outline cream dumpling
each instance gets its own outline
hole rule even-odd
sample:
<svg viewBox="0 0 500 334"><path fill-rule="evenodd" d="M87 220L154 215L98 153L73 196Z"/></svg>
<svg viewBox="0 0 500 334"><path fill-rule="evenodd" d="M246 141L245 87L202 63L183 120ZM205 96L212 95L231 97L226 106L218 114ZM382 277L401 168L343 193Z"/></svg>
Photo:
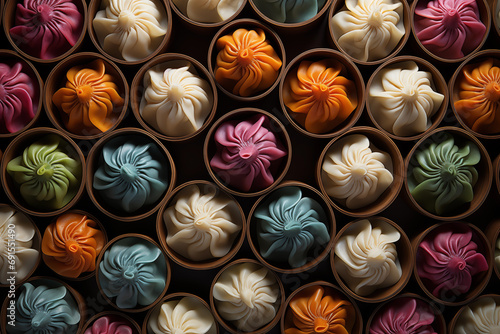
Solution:
<svg viewBox="0 0 500 334"><path fill-rule="evenodd" d="M339 45L347 54L360 61L375 61L383 58L389 55L394 49L403 37L405 33L403 14L404 8L402 2L397 0L346 0L345 5L339 12L332 17L331 22L332 31Z"/></svg>
<svg viewBox="0 0 500 334"><path fill-rule="evenodd" d="M236 237L242 228L242 220L237 203L228 196L222 193L215 187L202 188L197 185L190 185L183 189L175 196L170 205L163 214L163 218L167 231L167 245L184 257L193 261L201 261L225 256L230 250Z"/></svg>
<svg viewBox="0 0 500 334"><path fill-rule="evenodd" d="M264 326L273 320L279 306L279 290L277 282L270 270L258 264L252 263L236 264L226 269L219 277L213 288L213 295L217 311L223 319L232 323L238 331L253 331Z"/></svg>
<svg viewBox="0 0 500 334"><path fill-rule="evenodd" d="M354 134L343 137L332 145L326 154L322 164L322 181L327 194L350 209L358 209L371 204L377 200L380 196L393 182L393 167L392 160L389 154L381 151L374 146L366 136L359 134Z"/></svg>
<svg viewBox="0 0 500 334"><path fill-rule="evenodd" d="M190 19L198 22L207 23L215 23L227 20L235 14L243 4L244 0L173 0L173 2L182 13Z"/></svg>
<svg viewBox="0 0 500 334"><path fill-rule="evenodd" d="M182 136L192 134L201 128L213 107L213 93L209 83L205 80L199 77L193 65L187 62L169 62L154 67L147 71L144 77L143 84L146 89L140 103L140 113L143 119L152 127L163 134L170 136Z"/></svg>
<svg viewBox="0 0 500 334"><path fill-rule="evenodd" d="M36 232L33 224L26 215L7 205L0 206L0 284L9 284L8 280L11 276L8 272L16 272L16 284L27 277L36 265L39 257L39 251L33 248L33 243L36 237ZM14 240L15 246L15 250L11 249L13 245L11 245ZM12 255L14 260L14 265L10 262Z"/></svg>
<svg viewBox="0 0 500 334"><path fill-rule="evenodd" d="M148 322L148 334L163 334L167 333L178 334L215 334L217 331L217 326L213 317L209 309L198 300L192 297L184 297L179 300L173 300L164 302L158 310L153 311Z"/></svg>
<svg viewBox="0 0 500 334"><path fill-rule="evenodd" d="M407 61L381 70L375 77L370 87L368 101L373 117L382 128L391 133L398 136L409 136L421 133L427 130L431 125L431 119L440 107L444 99L444 95L435 91L433 79L431 73L419 70L418 65L412 61Z"/></svg>
<svg viewBox="0 0 500 334"><path fill-rule="evenodd" d="M102 0L101 7L93 20L93 27L99 43L105 52L117 58L129 61L138 61L147 57L157 49L167 32L167 17L164 9L159 0Z"/></svg>
<svg viewBox="0 0 500 334"><path fill-rule="evenodd" d="M468 334L472 333L477 334L492 334L500 332L500 305L496 302L499 301L491 297L483 297L464 307L464 308L455 326L454 332L450 334Z"/></svg>
<svg viewBox="0 0 500 334"><path fill-rule="evenodd" d="M402 275L402 271L395 243L400 239L401 235L394 227L384 223L373 225L369 220L365 219L357 222L349 229L344 233L335 246L335 268L340 276L355 293L361 296L366 296L372 293L376 290L389 287L397 283Z"/></svg>

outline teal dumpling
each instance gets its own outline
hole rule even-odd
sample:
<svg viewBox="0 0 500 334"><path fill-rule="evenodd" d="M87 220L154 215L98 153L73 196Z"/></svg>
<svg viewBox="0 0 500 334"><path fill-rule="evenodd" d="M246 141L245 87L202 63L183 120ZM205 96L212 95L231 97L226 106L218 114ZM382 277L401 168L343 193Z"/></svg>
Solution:
<svg viewBox="0 0 500 334"><path fill-rule="evenodd" d="M282 23L298 23L306 21L314 17L322 8L325 4L326 0L254 0L254 3L261 12L272 20Z"/></svg>
<svg viewBox="0 0 500 334"><path fill-rule="evenodd" d="M35 287L32 283L25 283L22 287L21 292L16 302L16 311L15 326L9 326L7 323L7 334L48 334L55 333L76 334L80 320L80 315L78 307L75 301L68 291L65 286L49 287L43 284Z"/></svg>
<svg viewBox="0 0 500 334"><path fill-rule="evenodd" d="M94 175L93 182L93 186L99 193L105 202L117 209L125 211L127 213L133 213L139 210L145 206L151 205L158 201L167 189L168 185L168 162L157 160L161 155L160 151L154 143L136 144L132 141L125 141L122 145L123 137L118 137L103 146L102 152L99 162L99 166Z"/></svg>
<svg viewBox="0 0 500 334"><path fill-rule="evenodd" d="M167 274L166 258L158 247L144 239L132 237L128 237L117 241L105 252L98 269L98 277L101 288L103 292L107 297L112 298L116 297L115 303L119 308L126 309L131 309L152 304L162 293L165 287Z"/></svg>
<svg viewBox="0 0 500 334"><path fill-rule="evenodd" d="M311 261L309 251L314 247L323 247L329 242L330 237L327 225L327 216L321 205L312 198L304 197L299 187L289 186L273 192L266 201L257 208L255 212L257 237L261 255L267 260L287 263L294 268L300 267Z"/></svg>

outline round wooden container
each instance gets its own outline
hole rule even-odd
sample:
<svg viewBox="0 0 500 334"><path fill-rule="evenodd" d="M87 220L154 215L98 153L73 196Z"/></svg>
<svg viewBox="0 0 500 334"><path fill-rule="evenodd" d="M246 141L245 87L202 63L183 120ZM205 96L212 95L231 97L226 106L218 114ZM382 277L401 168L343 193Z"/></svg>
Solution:
<svg viewBox="0 0 500 334"><path fill-rule="evenodd" d="M88 194L94 205L101 211L108 216L119 221L128 222L137 221L145 218L151 215L159 209L165 202L167 195L171 192L174 187L176 178L176 171L174 162L169 152L158 139L147 131L135 128L121 128L107 134L98 141L92 148L87 159L87 177L86 181ZM169 184L163 195L159 198L157 202L140 209L136 212L128 213L120 209L108 208L106 204L102 202L101 196L93 187L93 182L94 174L98 166L102 149L109 141L120 136L130 138L139 139L141 144L148 143L153 143L161 153L163 161L169 163Z"/></svg>
<svg viewBox="0 0 500 334"><path fill-rule="evenodd" d="M204 306L213 316L213 313L209 306L203 299L198 296L189 293L180 292L174 293L168 295L161 299L159 303L153 308L149 310L145 317L142 327L142 334L155 334L149 330L148 325L150 317L158 316L162 305L169 301L176 300L180 300L186 297L194 299L200 304ZM219 334L219 329L214 316L214 326L205 334Z"/></svg>
<svg viewBox="0 0 500 334"><path fill-rule="evenodd" d="M333 274L342 289L351 297L362 302L369 303L380 303L392 298L401 292L406 286L412 274L414 263L414 254L412 250L412 246L409 239L401 226L387 218L374 216L367 219L374 229L377 227L382 228L384 227L393 229L400 233L400 238L395 244L398 258L400 262L402 272L401 277L394 285L384 288L380 288L368 295L360 295L356 293L351 289L340 275L336 269L335 262L341 260L335 257L335 247L330 254L330 261ZM346 234L353 235L349 233L356 225L356 224L365 219L359 219L348 223L343 227L335 237L334 244L337 245L340 238Z"/></svg>
<svg viewBox="0 0 500 334"><path fill-rule="evenodd" d="M454 127L441 127L430 132L421 138L413 147L405 159L404 168L405 175L404 179L405 197L411 206L418 212L432 219L446 221L456 221L461 220L475 212L483 203L487 197L493 180L492 173L492 165L489 157L488 152L481 142L475 137L465 130ZM449 133L454 137L455 141L469 141L473 143L478 147L481 154L481 159L475 167L478 172L478 180L473 188L474 193L474 197L470 205L466 205L446 215L439 215L429 212L419 205L411 194L408 183L408 176L411 172L410 169L410 162L417 151L419 151L421 146L426 147L432 142L438 143L444 139L444 133Z"/></svg>
<svg viewBox="0 0 500 334"><path fill-rule="evenodd" d="M376 127L394 140L407 141L416 141L439 126L445 115L448 107L449 93L448 94L447 84L439 70L432 64L424 59L413 56L399 56L387 60L374 71L367 83L366 90L366 107L367 113L371 121ZM419 71L429 72L432 76L431 87L435 91L445 96L444 99L439 108L430 118L431 124L427 130L421 133L409 136L399 136L383 128L377 121L372 109L373 99L370 95L370 89L374 82L381 80L380 76L380 72L388 68L398 68L399 63L407 62L408 61L413 61L418 65Z"/></svg>
<svg viewBox="0 0 500 334"><path fill-rule="evenodd" d="M380 64L390 59L396 55L400 53L400 52L406 44L411 33L411 29L410 8L406 0L400 0L403 6L403 22L405 33L396 46L388 55L380 59L369 61L364 61L356 58L350 55L342 48L338 42L339 36L336 35L332 27L331 21L334 15L341 11L345 4L345 0L334 0L330 8L328 16L328 22L327 22L329 29L330 44L333 44L334 48L339 50L349 58L357 64L365 66L372 65Z"/></svg>
<svg viewBox="0 0 500 334"><path fill-rule="evenodd" d="M293 326L293 315L289 308L290 301L299 293L319 285L325 289L325 295L335 295L345 297L344 299L351 303L354 309L356 316L354 326L350 334L362 334L363 322L362 315L358 306L354 300L349 296L345 295L341 289L329 282L323 281L316 281L304 285L298 288L290 294L285 303L285 309L282 314L280 325L281 333L285 333L285 330Z"/></svg>
<svg viewBox="0 0 500 334"><path fill-rule="evenodd" d="M182 141L189 140L197 136L207 128L214 118L217 108L218 100L217 87L214 79L203 65L193 58L183 54L169 53L157 56L142 66L135 76L131 86L131 105L134 116L143 128L157 137L163 140L170 141ZM194 68L198 73L198 76L208 82L212 91L213 102L211 110L202 127L190 134L181 136L170 136L163 133L151 126L142 118L141 113L140 105L147 87L144 86L143 80L146 73L151 69L163 70L168 68L167 64L180 64L180 62L188 62L192 64Z"/></svg>
<svg viewBox="0 0 500 334"><path fill-rule="evenodd" d="M218 323L227 331L232 334L240 334L243 332L237 328L232 324L230 322L226 322L219 314L216 307L213 294L214 285L216 284L219 278L224 272L226 270L232 266L245 263L252 263L262 267L262 264L252 259L240 258L228 264L219 271L215 277L212 283L210 290L210 306L213 314ZM279 321L282 313L284 309L285 299L285 294L283 285L277 274L272 271L268 269L270 274L274 277L279 287L279 303L277 311L276 309L276 314L272 321L260 328L256 330L252 331L244 331L244 333L251 334L261 334L268 333Z"/></svg>
<svg viewBox="0 0 500 334"><path fill-rule="evenodd" d="M27 219L33 226L35 232L34 236L32 240L32 249L35 249L38 253L37 259L34 266L24 278L20 279L16 278L15 285L19 286L31 277L38 267L41 260L41 243L42 237L39 229L37 225L29 215L26 215L22 212L18 211L17 214L25 215ZM0 208L10 209L16 212L16 208L10 205L6 204L0 204ZM9 288L9 292L12 288L12 284L0 284L0 288ZM4 241L7 248L7 242L12 239L8 239Z"/></svg>
<svg viewBox="0 0 500 334"><path fill-rule="evenodd" d="M266 39L273 48L281 60L282 64L277 77L273 85L262 92L258 92L254 95L248 96L246 97L234 94L215 81L217 86L220 91L234 100L241 102L253 102L261 99L269 95L278 85L283 74L286 63L286 55L284 46L278 34L265 25L254 19L239 19L229 23L224 26L216 33L211 42L208 51L207 61L208 65L208 70L211 76L215 78L216 65L216 61L219 51L216 46L217 41L222 37L231 34L238 29L242 28L250 30L262 29L266 35Z"/></svg>
<svg viewBox="0 0 500 334"><path fill-rule="evenodd" d="M35 66L29 61L24 59L17 53L11 50L1 49L0 54L1 63L7 64L10 67L17 63L21 63L22 67L22 72L28 75L32 79L34 84L33 87L35 92L35 96L32 96L33 102L33 107L34 115L33 119L20 130L13 133L0 133L0 139L6 138L10 138L24 132L32 127L37 121L41 113L44 87L44 83ZM2 12L0 8L0 17Z"/></svg>
<svg viewBox="0 0 500 334"><path fill-rule="evenodd" d="M284 74L281 79L279 87L279 94L280 104L283 111L288 120L298 131L307 136L315 138L330 138L339 136L352 127L359 119L363 111L365 100L365 87L361 73L356 65L346 55L334 50L321 48L319 49L313 49L303 52L291 61L286 68ZM341 63L342 71L339 75L343 76L353 81L356 88L356 93L358 102L356 107L349 117L331 131L326 133L313 133L307 130L295 120L295 115L292 115L290 110L285 104L283 91L285 84L285 80L290 73L294 73L301 62L305 60L312 61L317 61L327 59L333 63Z"/></svg>
<svg viewBox="0 0 500 334"><path fill-rule="evenodd" d="M391 299L380 305L378 305L370 316L366 325L365 334L370 334L371 325L375 317L379 312L392 303L396 302L401 299L414 299L419 300L427 304L429 310L433 312L435 317L434 322L430 325L433 325L434 330L436 330L436 334L447 334L446 327L446 322L444 318L443 314L440 308L435 303L431 302L419 295L412 293L404 293L394 297Z"/></svg>
<svg viewBox="0 0 500 334"><path fill-rule="evenodd" d="M417 35L415 28L415 10L418 5L422 3L426 4L432 0L414 0L411 6L410 12L411 26L412 33L415 40L420 50L424 51L425 55L432 60L443 63L456 63L464 61L468 56L474 54L482 48L487 39L489 32L491 24L491 19L489 7L486 0L476 0L477 3L481 21L485 25L486 29L484 36L481 37L481 41L478 45L470 54L464 55L464 57L458 58L445 58L437 55L429 51L420 41Z"/></svg>
<svg viewBox="0 0 500 334"><path fill-rule="evenodd" d="M336 230L336 222L334 213L330 205L321 192L309 185L298 181L286 181L281 183L269 193L261 196L252 207L248 216L246 232L248 242L252 251L257 259L268 268L276 272L287 274L293 274L307 271L313 268L326 258L334 244L334 238ZM303 197L307 197L316 201L323 209L328 219L325 224L328 228L330 236L330 241L323 247L317 246L309 251L307 263L302 266L296 268L292 267L285 261L281 262L277 262L264 259L260 252L257 236L257 229L254 215L259 206L264 204L269 197L276 191L287 187L297 187L301 189ZM309 257L311 255L314 257Z"/></svg>
<svg viewBox="0 0 500 334"><path fill-rule="evenodd" d="M458 306L466 304L470 302L480 294L486 287L490 279L493 267L493 258L489 242L483 232L473 224L455 221L451 222L439 223L429 227L412 239L412 245L415 258L413 274L419 286L429 298L438 303L448 306ZM420 257L419 252L419 247L422 241L429 236L434 236L442 231L447 231L448 228L458 232L467 231L467 228L472 231L472 241L478 245L477 252L483 254L488 264L488 270L477 274L472 279L471 287L468 292L462 295L453 294L448 296L444 296L441 298L434 296L428 287L424 278L420 277L417 269Z"/></svg>
<svg viewBox="0 0 500 334"><path fill-rule="evenodd" d="M171 268L167 256L160 246L151 238L145 235L134 233L127 233L118 236L108 242L102 250L97 260L96 269L96 280L99 291L106 301L117 310L132 313L138 313L146 311L155 306L163 297L165 295L170 283L171 277ZM117 306L115 302L116 298L111 298L106 295L102 289L100 282L99 277L100 264L103 259L105 253L114 243L118 241L127 238L133 238L142 239L160 249L161 253L165 260L166 268L165 286L161 294L157 297L155 301L149 305L140 306L139 303L137 308L121 308Z"/></svg>
<svg viewBox="0 0 500 334"><path fill-rule="evenodd" d="M279 32L285 34L307 33L312 31L320 26L325 14L329 9L333 0L325 0L324 4L318 11L314 16L306 20L299 22L279 22L271 18L262 12L253 0L248 0L253 10L257 15L260 21L265 22L270 25Z"/></svg>
<svg viewBox="0 0 500 334"><path fill-rule="evenodd" d="M48 76L45 88L43 101L46 112L49 119L54 126L61 131L76 140L90 140L97 139L112 131L117 128L127 113L129 94L129 87L126 78L118 66L101 55L96 53L88 52L83 52L71 55L60 62L55 66ZM124 100L123 106L119 107L114 107L113 114L113 126L105 132L103 132L96 128L84 131L87 133L76 134L68 130L64 124L63 119L68 117L64 111L58 109L52 99L55 93L61 88L66 87L67 80L66 75L67 71L76 66L87 65L98 59L103 60L105 67L105 73L112 76L118 88L117 91Z"/></svg>
<svg viewBox="0 0 500 334"><path fill-rule="evenodd" d="M316 179L320 189L324 196L335 209L348 216L363 218L374 216L384 210L391 205L398 195L402 186L404 172L402 156L396 144L385 134L381 131L372 127L358 126L350 129L342 135L331 140L326 146L322 152L316 166ZM385 152L391 156L393 165L393 182L379 197L376 201L364 207L357 209L350 209L342 205L332 198L328 194L322 180L322 165L326 155L331 147L340 139L354 134L358 134L366 136L370 141L378 150Z"/></svg>
<svg viewBox="0 0 500 334"><path fill-rule="evenodd" d="M225 191L237 196L244 197L260 196L274 188L285 176L291 163L292 153L292 146L291 141L286 129L278 119L270 113L260 109L252 108L247 107L231 111L218 119L212 126L208 132L204 142L203 151L205 165L210 175L217 185ZM210 163L211 158L215 155L216 149L216 145L213 138L215 133L219 126L228 121L245 121L256 115L263 115L267 117L269 122L267 129L275 134L277 138L287 150L287 156L282 158L278 166L275 164L273 173L274 181L269 187L249 192L243 192L236 189L228 184L229 176L222 173L217 173L211 168Z"/></svg>
<svg viewBox="0 0 500 334"><path fill-rule="evenodd" d="M457 68L450 80L449 84L450 106L456 118L462 127L473 135L482 139L500 139L500 131L497 133L487 134L472 130L467 124L455 108L455 102L460 100L459 93L460 95L460 82L464 77L463 70L465 66L476 64L479 66L479 63L489 58L493 59L493 65L500 68L500 50L496 49L480 50L467 57Z"/></svg>
<svg viewBox="0 0 500 334"><path fill-rule="evenodd" d="M95 315L88 320L84 325L81 333L84 334L87 330L91 330L94 323L98 320L103 317L108 317L114 322L120 322L128 325L132 330L131 334L141 334L141 330L139 326L136 321L127 315L120 312L112 311L104 311Z"/></svg>
<svg viewBox="0 0 500 334"><path fill-rule="evenodd" d="M144 63L156 56L164 52L167 48L170 42L172 33L172 16L170 6L167 2L167 0L157 0L156 4L161 5L165 16L167 26L165 27L166 33L160 43L152 53L145 58L133 61L128 61L120 57L117 57L110 54L103 49L99 41L93 26L93 21L98 11L105 9L104 5L101 7L102 0L90 0L88 7L88 24L87 22L88 33L92 42L99 52L101 54L116 63L124 65L136 65Z"/></svg>
<svg viewBox="0 0 500 334"><path fill-rule="evenodd" d="M87 316L87 307L83 298L81 294L76 290L66 283L57 279L51 277L41 276L37 276L25 281L37 287L43 284L50 288L55 288L59 287L64 286L71 296L78 308L80 315L80 321L75 332L68 332L65 334L77 334L81 333ZM12 300L18 301L15 299L5 298L2 307L0 315L1 317L0 324L0 328L2 333L7 333L6 327L7 325L7 316L8 312L7 308ZM19 291L16 295L17 296L23 292ZM22 285L18 287L22 290L22 286Z"/></svg>
<svg viewBox="0 0 500 334"><path fill-rule="evenodd" d="M61 61L79 49L84 39L87 29L87 23L88 19L87 6L85 0L71 0L76 6L79 12L82 16L83 23L79 37L75 44L68 50L54 58L44 59L33 56L27 51L22 49L18 46L19 42L12 37L10 33L10 29L15 26L17 4L21 2L17 0L7 0L3 9L3 19L2 21L5 35L13 48L23 57L35 62L42 63L53 63Z"/></svg>
<svg viewBox="0 0 500 334"><path fill-rule="evenodd" d="M12 140L4 153L0 168L1 172L1 176L2 186L7 196L16 207L28 214L36 216L48 217L57 215L67 210L76 204L82 195L85 187L86 169L84 157L80 149L72 139L64 133L52 128L37 127L26 131ZM80 184L73 197L68 203L61 208L54 210L43 211L40 209L35 209L29 206L20 194L19 188L13 179L7 172L6 168L8 163L15 158L22 155L24 151L27 147L46 135L58 135L62 140L59 148L70 157L81 162L81 167Z"/></svg>
<svg viewBox="0 0 500 334"><path fill-rule="evenodd" d="M107 233L105 228L103 225L96 217L89 213L81 210L69 210L56 217L52 220L51 224L56 224L59 217L63 215L72 213L73 214L77 214L85 216L90 220L94 221L97 225L92 228L99 230L103 233L104 237L104 245L106 245L108 241ZM62 275L57 272L53 269L46 263L47 268L48 267L59 277L71 281L83 281L93 277L95 275L95 271L88 272L84 272L79 276L75 278L70 277ZM50 257L42 252L42 256L44 263ZM96 253L96 262L98 257L100 253Z"/></svg>
<svg viewBox="0 0 500 334"><path fill-rule="evenodd" d="M243 244L245 237L245 228L246 224L244 212L239 203L234 197L220 189L214 183L203 180L192 180L194 181L189 181L179 186L170 193L164 205L159 209L156 222L156 231L162 247L170 258L173 261L183 267L194 270L206 270L218 267L230 261L237 253ZM185 257L178 253L167 244L166 239L168 232L163 217L164 212L170 207L172 202L179 193L187 187L194 186L194 185L198 186L205 194L213 190L220 195L234 202L238 208L240 216L240 222L232 222L241 225L241 230L236 237L230 250L227 254L222 257L201 261L194 261Z"/></svg>

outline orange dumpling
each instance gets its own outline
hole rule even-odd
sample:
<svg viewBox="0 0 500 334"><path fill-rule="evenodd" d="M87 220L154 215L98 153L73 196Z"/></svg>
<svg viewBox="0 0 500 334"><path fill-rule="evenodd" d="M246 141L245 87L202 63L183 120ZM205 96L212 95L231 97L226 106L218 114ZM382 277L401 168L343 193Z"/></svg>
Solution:
<svg viewBox="0 0 500 334"><path fill-rule="evenodd" d="M218 39L216 44L219 51L216 61L215 76L216 81L227 90L232 92L233 94L245 97L253 95L272 86L277 78L282 62L271 44L267 41L265 33L262 29L250 30L242 29L238 29L231 35L227 35Z"/></svg>
<svg viewBox="0 0 500 334"><path fill-rule="evenodd" d="M355 310L352 304L348 301L332 294L328 294L322 286L313 286L300 292L288 303L292 313L293 326L285 329L285 334L313 334L317 333L334 334L350 334L356 321L360 321L356 317Z"/></svg>
<svg viewBox="0 0 500 334"><path fill-rule="evenodd" d="M95 227L97 226L96 222L81 214L75 213L65 213L58 218L56 222L50 224L45 231L42 241L42 250L44 262L53 270L60 275L66 277L77 278L83 273L95 270L96 263L96 259L104 246L105 242L105 237L103 232Z"/></svg>
<svg viewBox="0 0 500 334"><path fill-rule="evenodd" d="M354 111L358 104L356 88L353 81L339 75L342 69L341 64L337 62L332 62L328 60L324 60L313 62L304 60L299 64L298 69L291 72L286 78L284 83L283 94L284 103L290 110L294 119L308 131L312 133L325 133L332 130L348 118L350 114Z"/></svg>
<svg viewBox="0 0 500 334"><path fill-rule="evenodd" d="M464 66L463 71L463 78L458 82L459 92L459 100L454 103L455 108L458 114L468 127L476 132L484 134L494 134L500 132L500 68L494 65L494 60L490 58L478 64L472 64Z"/></svg>
<svg viewBox="0 0 500 334"><path fill-rule="evenodd" d="M66 127L70 132L83 135L88 134L95 134L97 129L100 132L104 132L110 129L116 121L117 116L114 112L114 108L123 106L125 100L119 95L117 86L113 81L113 77L105 72L106 68L103 60L99 59L87 65L72 67L67 73L67 81L65 87L59 89L52 97L53 102L61 112L62 118Z"/></svg>

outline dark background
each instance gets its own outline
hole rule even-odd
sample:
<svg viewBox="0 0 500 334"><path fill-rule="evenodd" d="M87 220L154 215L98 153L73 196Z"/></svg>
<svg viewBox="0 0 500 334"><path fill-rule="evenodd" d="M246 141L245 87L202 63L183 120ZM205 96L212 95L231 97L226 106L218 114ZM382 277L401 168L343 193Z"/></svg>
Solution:
<svg viewBox="0 0 500 334"><path fill-rule="evenodd" d="M245 103L232 100L219 91L218 108L215 119L231 110L243 107L257 107L273 113L285 126L292 140L293 154L292 163L285 179L305 182L317 188L315 177L315 166L321 152L329 141L328 139L312 139L301 134L288 122L281 109L276 88L271 94L259 101L251 103ZM177 171L176 186L191 180L201 179L212 181L203 163L202 147L208 128L189 142L177 143L162 141L173 157ZM173 13L173 25L171 42L166 52L186 54L198 60L207 68L207 52L211 40L216 31L206 34L194 33L181 24L181 20ZM167 293L188 292L199 296L209 303L209 291L213 278L221 268L205 271L191 271L177 265L171 261L172 278ZM83 197L74 207L91 213L105 226L109 240L123 233L143 233L158 241L155 224L156 214L138 222L126 223L110 219L93 206L85 191ZM320 26L309 32L293 33L279 32L286 49L286 59L288 63L301 52L318 47L331 47L326 17L324 14ZM439 222L425 217L412 209L403 198L404 187L393 205L378 215L388 218L401 225L411 239L426 228ZM328 257L315 268L303 273L294 275L288 274L280 275L287 295L301 285L318 280L323 280L337 284L331 271ZM64 280L81 293L86 301L88 309L87 319L98 312L112 309L98 293L95 277L79 282ZM497 207L499 202L497 188L492 184L490 196L479 210L464 221L475 224L484 230L488 223L499 216ZM442 64L426 58L435 64L442 73L447 83L459 64ZM411 35L400 55L423 55ZM497 140L481 140L488 150L492 161L500 151ZM358 303L363 315L364 326L377 304ZM484 293L500 293L498 278L494 272ZM129 66L119 65L126 76L129 86L140 66ZM130 109L119 127L140 127ZM493 26L483 49L498 47L498 37ZM403 292L412 292L425 296L412 276ZM335 212L337 231L354 218ZM56 276L42 261L33 276ZM45 82L54 64L35 64ZM254 258L246 240L235 258ZM447 113L441 125L460 126L449 107ZM79 51L98 52L87 34ZM437 306L442 310L447 321L451 319L460 307ZM32 217L42 233L53 218ZM415 142L396 142L404 159ZM256 198L243 198L237 197L247 215ZM366 83L377 66L359 66ZM257 18L248 3L238 18ZM76 141L85 156L95 141ZM52 126L43 110L42 115L34 126ZM12 49L2 30L0 34L0 49ZM371 125L365 109L361 118L356 125ZM141 326L146 312L131 315ZM0 138L0 148L3 152L11 140ZM0 202L11 204L3 190L0 194ZM270 333L279 333L279 322ZM6 289L0 289L0 296L6 296ZM220 332L225 333L224 329L219 325Z"/></svg>

